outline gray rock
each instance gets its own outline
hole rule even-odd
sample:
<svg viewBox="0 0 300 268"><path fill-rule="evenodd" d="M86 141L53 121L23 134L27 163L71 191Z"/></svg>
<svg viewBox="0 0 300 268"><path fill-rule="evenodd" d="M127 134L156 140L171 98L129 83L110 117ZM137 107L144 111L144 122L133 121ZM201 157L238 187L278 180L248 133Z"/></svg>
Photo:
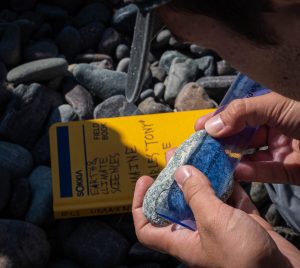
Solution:
<svg viewBox="0 0 300 268"><path fill-rule="evenodd" d="M171 32L167 29L163 29L165 30L160 31L156 37L155 39L155 43L154 44L155 48L161 48L159 49L163 48L169 44L170 39L172 35Z"/></svg>
<svg viewBox="0 0 300 268"><path fill-rule="evenodd" d="M204 89L201 87L196 83L188 83L181 90L176 98L175 103L175 109L178 111L183 111L196 110L214 108L215 106L214 102L210 99Z"/></svg>
<svg viewBox="0 0 300 268"><path fill-rule="evenodd" d="M24 219L26 213L29 206L30 201L31 197L31 190L29 182L27 178L18 178L13 181L13 186L12 195L9 204L9 210L12 217L18 219Z"/></svg>
<svg viewBox="0 0 300 268"><path fill-rule="evenodd" d="M11 194L12 183L11 176L9 171L2 168L1 168L0 187L0 212L6 208L8 204Z"/></svg>
<svg viewBox="0 0 300 268"><path fill-rule="evenodd" d="M115 55L116 59L119 60L123 59L127 57L130 57L130 49L127 45L123 44L119 44L116 48Z"/></svg>
<svg viewBox="0 0 300 268"><path fill-rule="evenodd" d="M9 66L14 66L18 64L20 62L21 58L21 36L20 29L18 25L13 23L0 23L0 32L1 36L0 45L0 60Z"/></svg>
<svg viewBox="0 0 300 268"><path fill-rule="evenodd" d="M100 41L102 37L102 35L105 29L105 27L102 23L98 22L93 22L89 24L81 28L80 28L79 32L81 37L82 43L82 48L85 50L91 49L95 49Z"/></svg>
<svg viewBox="0 0 300 268"><path fill-rule="evenodd" d="M216 63L214 57L210 56L204 56L204 57L197 59L195 59L195 61L198 65L198 67L201 72L204 76L212 76L216 75L216 70L217 68Z"/></svg>
<svg viewBox="0 0 300 268"><path fill-rule="evenodd" d="M127 76L125 73L107 70L104 69L102 70L90 65L86 64L79 64L74 71L74 75L77 80L80 84L103 100L115 95L125 95L125 89L127 82Z"/></svg>
<svg viewBox="0 0 300 268"><path fill-rule="evenodd" d="M166 105L159 103L155 102L154 98L152 97L148 97L148 98L144 100L140 103L138 107L140 111L144 114L152 114L159 113L172 112L172 110Z"/></svg>
<svg viewBox="0 0 300 268"><path fill-rule="evenodd" d="M172 62L171 69L170 67L169 75L168 84L167 84L165 93L164 98L166 102L173 104L178 94L185 84L192 82L196 79L198 72L198 66L196 62L194 60L181 58L175 58Z"/></svg>
<svg viewBox="0 0 300 268"><path fill-rule="evenodd" d="M68 122L77 120L77 116L74 111L72 107L68 104L63 104L52 110L52 111L47 124L48 126L49 127L56 123L63 122Z"/></svg>
<svg viewBox="0 0 300 268"><path fill-rule="evenodd" d="M127 116L141 114L141 113L136 105L127 102L126 98L122 95L116 95L107 99L101 103L97 106L96 107L94 111L94 118L109 118L114 117Z"/></svg>
<svg viewBox="0 0 300 268"><path fill-rule="evenodd" d="M165 91L165 85L163 83L159 82L160 83L156 83L154 87L154 91L155 99L158 100L162 99L164 95Z"/></svg>
<svg viewBox="0 0 300 268"><path fill-rule="evenodd" d="M165 70L166 74L168 74L171 67L171 65L174 59L177 58L183 59L187 59L187 56L186 56L179 52L175 50L169 50L165 52L164 52L161 57L159 63L159 67Z"/></svg>
<svg viewBox="0 0 300 268"><path fill-rule="evenodd" d="M103 2L101 3L95 3L88 5L81 9L75 20L75 25L80 28L85 26L91 23L98 22L102 23L103 24L108 24L111 18L111 11Z"/></svg>
<svg viewBox="0 0 300 268"><path fill-rule="evenodd" d="M150 69L152 74L152 76L156 83L157 82L163 82L165 79L167 75L166 71L161 67L159 67L159 62L155 61L157 62L154 62L154 63L150 65Z"/></svg>
<svg viewBox="0 0 300 268"><path fill-rule="evenodd" d="M165 262L169 260L170 260L170 256L144 246L141 243L137 242L130 248L129 254L128 254L131 261L136 262Z"/></svg>
<svg viewBox="0 0 300 268"><path fill-rule="evenodd" d="M273 226L278 226L281 222L282 219L279 213L276 208L275 204L271 204L267 210L264 216L267 221Z"/></svg>
<svg viewBox="0 0 300 268"><path fill-rule="evenodd" d="M35 143L46 120L51 107L51 103L49 100L49 96L41 85L37 84L31 84L30 86L20 85L13 92L13 96L6 110L0 123L0 134L10 140L27 148L29 148Z"/></svg>
<svg viewBox="0 0 300 268"><path fill-rule="evenodd" d="M82 43L81 37L79 31L75 28L71 26L66 26L59 34L57 38L57 43L59 47L61 53L64 54L67 59L67 60L72 62L74 60L75 56L79 54L81 50L81 41Z"/></svg>
<svg viewBox="0 0 300 268"><path fill-rule="evenodd" d="M217 73L219 76L230 75L234 75L236 74L236 70L230 66L230 65L227 61L223 60L217 62Z"/></svg>
<svg viewBox="0 0 300 268"><path fill-rule="evenodd" d="M220 103L229 88L235 79L235 76L215 76L211 77L206 77L200 78L197 82L200 86L204 88L207 93L208 93L209 97L218 103Z"/></svg>
<svg viewBox="0 0 300 268"><path fill-rule="evenodd" d="M98 51L101 53L108 54L112 54L117 46L120 44L121 40L121 35L113 28L107 28L104 32L101 40L98 47Z"/></svg>
<svg viewBox="0 0 300 268"><path fill-rule="evenodd" d="M81 120L93 119L93 114L94 104L93 99L91 95L86 89L79 85L76 85L72 90L68 92L65 96L66 101L71 105L74 111L77 115L80 121Z"/></svg>
<svg viewBox="0 0 300 268"><path fill-rule="evenodd" d="M147 89L143 91L142 91L140 95L140 101L142 101L150 97L154 98L155 97L153 89Z"/></svg>
<svg viewBox="0 0 300 268"><path fill-rule="evenodd" d="M64 255L78 261L83 266L91 268L98 268L101 263L101 267L115 267L125 261L129 247L129 245L126 239L110 227L97 219L89 219L82 222L73 232L70 236L65 239L63 243Z"/></svg>
<svg viewBox="0 0 300 268"><path fill-rule="evenodd" d="M66 60L61 58L53 58L47 59L39 60L27 63L19 66L13 69L8 73L7 78L8 81L17 84L28 82L39 82L46 81L52 79L56 77L63 76L67 73L68 65Z"/></svg>
<svg viewBox="0 0 300 268"><path fill-rule="evenodd" d="M40 41L27 46L24 50L24 58L26 62L30 62L32 61L44 59L57 57L58 55L58 49L56 45L53 42L49 41Z"/></svg>
<svg viewBox="0 0 300 268"><path fill-rule="evenodd" d="M5 220L1 219L0 222L0 259L1 267L6 268L30 268L35 267L40 268L45 267L48 261L50 254L50 246L47 240L46 235L43 230L29 223L24 222L15 220Z"/></svg>
<svg viewBox="0 0 300 268"><path fill-rule="evenodd" d="M27 150L19 145L6 142L0 141L0 167L1 173L2 173L6 172L3 170L8 170L12 176L13 178L17 178L25 176L27 176L33 167L33 161L31 153Z"/></svg>
<svg viewBox="0 0 300 268"><path fill-rule="evenodd" d="M105 59L107 60L105 60L98 62L94 62L90 63L90 65L95 67L101 69L113 70L114 69L113 66L114 68L112 61Z"/></svg>
<svg viewBox="0 0 300 268"><path fill-rule="evenodd" d="M133 32L137 10L137 6L133 4L130 4L116 10L112 18L112 24L115 29L122 33L129 34Z"/></svg>
<svg viewBox="0 0 300 268"><path fill-rule="evenodd" d="M68 12L65 10L59 7L52 5L42 4L38 4L36 8L36 12L42 16L45 20L66 20L68 17Z"/></svg>
<svg viewBox="0 0 300 268"><path fill-rule="evenodd" d="M10 6L13 10L18 11L24 11L32 9L37 1L38 0L12 0L10 1L9 2Z"/></svg>
<svg viewBox="0 0 300 268"><path fill-rule="evenodd" d="M26 221L34 224L39 226L45 224L49 218L52 214L52 184L51 169L46 166L37 166L30 175L28 179L31 187L32 195L31 202L28 210L25 217Z"/></svg>
<svg viewBox="0 0 300 268"><path fill-rule="evenodd" d="M96 54L86 54L78 55L76 58L76 62L80 63L84 63L99 62L105 60L113 61L112 60L112 58L108 55L104 54L100 54L98 53Z"/></svg>
<svg viewBox="0 0 300 268"><path fill-rule="evenodd" d="M58 77L54 78L48 81L48 84L47 82L46 86L49 90L56 91L60 91L61 85L63 78L64 77Z"/></svg>
<svg viewBox="0 0 300 268"><path fill-rule="evenodd" d="M122 58L124 59L120 60L117 66L116 71L118 72L122 72L127 73L129 68L130 60L130 58Z"/></svg>
<svg viewBox="0 0 300 268"><path fill-rule="evenodd" d="M210 49L204 48L194 44L190 45L190 51L198 57L202 57L205 56L209 54L211 54L212 51Z"/></svg>
<svg viewBox="0 0 300 268"><path fill-rule="evenodd" d="M67 259L62 259L58 260L50 262L48 266L46 267L49 268L79 268L83 267L81 266L75 262L71 260Z"/></svg>
<svg viewBox="0 0 300 268"><path fill-rule="evenodd" d="M265 202L269 200L269 197L266 189L263 183L256 182L252 182L251 184L250 195L251 199L258 209L259 209L263 206Z"/></svg>

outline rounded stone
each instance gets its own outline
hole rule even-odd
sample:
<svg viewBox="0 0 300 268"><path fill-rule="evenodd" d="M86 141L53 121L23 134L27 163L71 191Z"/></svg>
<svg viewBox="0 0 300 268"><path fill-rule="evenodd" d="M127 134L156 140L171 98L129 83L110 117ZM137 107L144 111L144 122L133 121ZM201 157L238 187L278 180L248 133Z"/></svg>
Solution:
<svg viewBox="0 0 300 268"><path fill-rule="evenodd" d="M107 225L99 220L95 219L88 219L79 224L71 234L70 236L63 241L63 249L64 255L78 261L82 265L85 267L94 268L98 268L100 263L104 267L115 267L119 264L123 263L126 259L129 247L129 244L125 238Z"/></svg>
<svg viewBox="0 0 300 268"><path fill-rule="evenodd" d="M140 95L140 100L142 101L149 97L153 97L154 99L155 95L153 89L147 89L143 91L142 91Z"/></svg>
<svg viewBox="0 0 300 268"><path fill-rule="evenodd" d="M83 50L96 49L96 48L102 37L102 35L105 29L105 26L100 22L93 22L89 24L81 28L80 28L79 32L81 37L82 42L82 46Z"/></svg>
<svg viewBox="0 0 300 268"><path fill-rule="evenodd" d="M51 113L48 121L47 124L49 127L56 123L61 122L68 122L72 121L77 120L77 116L74 111L71 105L67 104L63 104L53 109Z"/></svg>
<svg viewBox="0 0 300 268"><path fill-rule="evenodd" d="M234 75L236 74L236 70L232 67L231 66L227 61L223 60L217 62L217 72L219 76L230 75Z"/></svg>
<svg viewBox="0 0 300 268"><path fill-rule="evenodd" d="M153 45L157 48L161 48L159 49L163 48L168 45L171 37L172 36L170 31L167 29L163 29L165 30L160 31L156 37L155 40L155 44Z"/></svg>
<svg viewBox="0 0 300 268"><path fill-rule="evenodd" d="M34 224L40 226L45 224L49 219L52 215L52 184L51 169L46 166L37 166L33 171L28 178L31 187L32 195L31 202L28 210L25 217L26 221Z"/></svg>
<svg viewBox="0 0 300 268"><path fill-rule="evenodd" d="M155 62L150 65L150 69L152 74L152 76L155 82L163 82L165 79L167 75L166 71L161 67L159 67L159 62L155 61L157 62Z"/></svg>
<svg viewBox="0 0 300 268"><path fill-rule="evenodd" d="M21 43L22 45L26 45L29 41L31 37L34 30L35 24L31 21L27 19L20 19L14 22L15 23L20 27Z"/></svg>
<svg viewBox="0 0 300 268"><path fill-rule="evenodd" d="M110 118L114 117L127 116L141 114L141 113L136 105L127 102L126 98L122 95L116 95L107 99L101 103L95 108L94 113L94 118Z"/></svg>
<svg viewBox="0 0 300 268"><path fill-rule="evenodd" d="M124 59L120 60L117 66L116 71L118 72L122 72L127 73L129 68L130 60L130 58L122 58Z"/></svg>
<svg viewBox="0 0 300 268"><path fill-rule="evenodd" d="M6 64L8 66L14 66L18 64L20 62L21 58L21 34L20 29L18 25L14 23L0 23L0 31L1 35L0 46L0 60Z"/></svg>
<svg viewBox="0 0 300 268"><path fill-rule="evenodd" d="M75 28L71 26L66 26L66 27L62 29L57 38L57 43L59 47L61 53L64 54L67 59L67 60L72 62L76 55L80 53L81 49L81 37L79 31Z"/></svg>
<svg viewBox="0 0 300 268"><path fill-rule="evenodd" d="M40 4L38 4L36 8L36 12L42 16L45 20L66 20L68 17L68 12L62 8L58 7L54 5Z"/></svg>
<svg viewBox="0 0 300 268"><path fill-rule="evenodd" d="M210 56L206 56L198 59L195 59L195 61L198 65L198 67L201 72L204 76L215 76L217 71L217 68L216 63L214 57Z"/></svg>
<svg viewBox="0 0 300 268"><path fill-rule="evenodd" d="M1 168L0 187L0 212L7 207L11 194L12 183L11 176L9 171L2 168Z"/></svg>
<svg viewBox="0 0 300 268"><path fill-rule="evenodd" d="M12 194L9 204L9 210L12 217L18 219L24 219L26 213L29 206L29 204L31 197L31 190L29 182L27 178L17 178L19 179L14 179L13 183L13 187Z"/></svg>
<svg viewBox="0 0 300 268"><path fill-rule="evenodd" d="M131 34L133 32L135 21L136 15L138 10L137 6L133 4L130 4L116 10L114 14L112 19L112 23L113 27L119 31L119 32L127 34Z"/></svg>
<svg viewBox="0 0 300 268"><path fill-rule="evenodd" d="M61 58L53 58L49 59L44 59L31 62L21 65L13 69L8 73L7 78L8 81L16 84L30 82L35 82L46 81L54 78L60 76L64 76L67 72L68 68L68 64L66 60Z"/></svg>
<svg viewBox="0 0 300 268"><path fill-rule="evenodd" d="M38 41L40 42L36 42L28 46L24 49L24 58L26 62L30 62L32 61L44 59L57 57L58 53L58 49L54 42L48 41Z"/></svg>
<svg viewBox="0 0 300 268"><path fill-rule="evenodd" d="M29 223L24 222L15 220L8 220L0 219L0 255L1 255L0 259L1 267L6 268L14 268L16 267L21 268L42 267L46 267L46 265L50 256L50 246L47 240L46 235L42 229Z"/></svg>
<svg viewBox="0 0 300 268"><path fill-rule="evenodd" d="M211 53L211 50L210 50L206 48L204 48L195 44L191 44L193 45L190 45L190 51L198 57L202 57L207 55Z"/></svg>
<svg viewBox="0 0 300 268"><path fill-rule="evenodd" d="M104 60L108 60L112 62L112 60L111 56L105 54L95 53L88 53L86 54L82 54L77 56L76 58L76 62L79 63L86 63L99 62Z"/></svg>
<svg viewBox="0 0 300 268"><path fill-rule="evenodd" d="M99 69L93 66L86 64L79 64L74 71L74 75L78 82L91 92L93 93L103 100L115 95L125 95L125 89L127 82L127 76L125 73L119 72L103 69Z"/></svg>
<svg viewBox="0 0 300 268"><path fill-rule="evenodd" d="M102 38L99 44L98 48L98 52L106 54L112 54L117 46L120 44L121 40L121 35L113 28L107 28L103 33Z"/></svg>
<svg viewBox="0 0 300 268"><path fill-rule="evenodd" d="M89 64L97 68L102 69L113 70L114 68L113 64L111 60L106 60L108 59L98 62L93 62Z"/></svg>
<svg viewBox="0 0 300 268"><path fill-rule="evenodd" d="M175 50L167 50L169 51L165 51L162 55L159 62L159 67L163 69L168 74L173 60L176 58L188 59L186 58L188 57L179 52Z"/></svg>
<svg viewBox="0 0 300 268"><path fill-rule="evenodd" d="M171 108L169 106L156 102L155 101L153 97L148 97L148 98L142 101L138 106L139 110L144 114L152 114L161 113L172 112Z"/></svg>
<svg viewBox="0 0 300 268"><path fill-rule="evenodd" d="M33 167L33 161L31 153L23 147L16 144L0 141L0 167L1 173L4 172L3 169L9 171L13 178L17 178L27 176Z"/></svg>
<svg viewBox="0 0 300 268"><path fill-rule="evenodd" d="M175 109L178 111L186 111L193 110L208 109L213 108L216 106L213 102L209 97L203 88L201 87L196 83L187 83L181 90L176 98L175 103Z"/></svg>
<svg viewBox="0 0 300 268"><path fill-rule="evenodd" d="M122 59L130 56L130 49L127 45L123 44L119 44L117 47L115 52L115 56L117 60L121 60Z"/></svg>
<svg viewBox="0 0 300 268"><path fill-rule="evenodd" d="M159 82L160 83L156 83L154 87L154 94L156 99L159 100L163 98L165 90L165 85L163 83Z"/></svg>

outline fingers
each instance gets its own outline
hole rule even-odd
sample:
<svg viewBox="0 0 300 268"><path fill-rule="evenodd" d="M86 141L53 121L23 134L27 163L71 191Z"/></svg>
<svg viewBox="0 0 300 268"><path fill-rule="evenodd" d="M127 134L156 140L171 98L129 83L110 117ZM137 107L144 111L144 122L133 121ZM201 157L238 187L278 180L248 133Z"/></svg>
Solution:
<svg viewBox="0 0 300 268"><path fill-rule="evenodd" d="M212 118L215 113L216 112L212 112L207 114L203 116L202 116L199 118L198 119L196 122L194 127L195 131L197 131L201 130L205 128L205 124L207 120L208 121L211 117Z"/></svg>
<svg viewBox="0 0 300 268"><path fill-rule="evenodd" d="M174 154L177 148L175 147L167 151L165 156L166 158L166 162L168 163L169 162L171 158Z"/></svg>
<svg viewBox="0 0 300 268"><path fill-rule="evenodd" d="M262 96L245 99L236 100L230 103L222 112L208 120L205 124L206 131L211 135L215 137L220 137L229 136L237 133L244 129L247 126L251 126L255 127L261 125L265 125L278 128L283 133L291 137L298 138L300 137L300 130L297 124L298 119L300 116L300 103L275 93L269 93L269 94Z"/></svg>

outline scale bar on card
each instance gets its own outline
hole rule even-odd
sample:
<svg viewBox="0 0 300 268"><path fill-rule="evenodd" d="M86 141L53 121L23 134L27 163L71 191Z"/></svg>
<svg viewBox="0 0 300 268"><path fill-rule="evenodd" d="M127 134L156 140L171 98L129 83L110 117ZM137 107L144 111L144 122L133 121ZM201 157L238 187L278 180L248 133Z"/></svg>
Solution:
<svg viewBox="0 0 300 268"><path fill-rule="evenodd" d="M71 197L73 196L72 191L72 181L71 170L70 153L69 136L69 132L68 127L64 126L60 127L57 127L57 144L59 169L60 183L60 195L62 198Z"/></svg>

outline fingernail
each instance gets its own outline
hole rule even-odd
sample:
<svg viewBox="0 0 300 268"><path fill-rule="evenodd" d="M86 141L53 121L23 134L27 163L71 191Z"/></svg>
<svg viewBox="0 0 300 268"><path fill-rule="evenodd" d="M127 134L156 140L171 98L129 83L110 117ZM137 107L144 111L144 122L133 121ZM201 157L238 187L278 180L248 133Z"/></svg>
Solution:
<svg viewBox="0 0 300 268"><path fill-rule="evenodd" d="M217 134L224 128L224 124L220 116L221 115L217 115L208 120L205 125L205 128L208 133L213 135Z"/></svg>
<svg viewBox="0 0 300 268"><path fill-rule="evenodd" d="M179 167L176 172L176 181L179 187L182 188L182 186L187 179L191 176L191 172L190 171L187 167L183 166L181 167Z"/></svg>

